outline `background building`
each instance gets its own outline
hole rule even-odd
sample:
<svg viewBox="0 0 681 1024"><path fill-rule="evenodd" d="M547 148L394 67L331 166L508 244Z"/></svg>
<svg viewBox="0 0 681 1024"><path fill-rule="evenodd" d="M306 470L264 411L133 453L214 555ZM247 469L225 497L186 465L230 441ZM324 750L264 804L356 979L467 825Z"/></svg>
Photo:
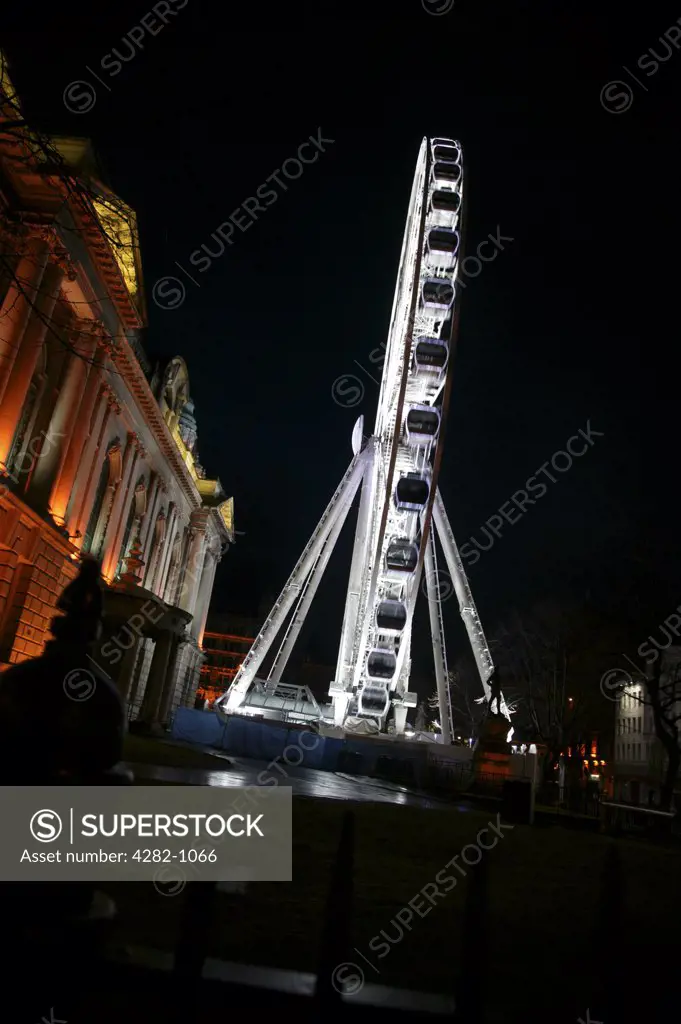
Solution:
<svg viewBox="0 0 681 1024"><path fill-rule="evenodd" d="M178 702L193 703L202 660L201 643L217 565L233 538L233 506L217 480L208 480L197 459L197 432L186 364L180 357L151 366L140 341L146 318L136 216L105 184L86 139L49 138L25 126L4 62L0 60L0 541L0 667L41 654L58 594L74 575L81 552L99 559L105 584L106 632L95 655L98 665L115 679L133 714L150 724L168 719Z"/></svg>
<svg viewBox="0 0 681 1024"><path fill-rule="evenodd" d="M227 690L259 632L270 609L266 607L267 597L261 604L261 614L256 617L240 616L228 613L211 613L207 626L203 634L203 651L205 660L201 670L200 688L197 695L202 700L213 702ZM307 687L322 704L326 702L329 683L333 678L335 666L320 664L308 655L303 658L292 659L284 675L284 683ZM266 679L272 660L270 656L263 667L262 677Z"/></svg>
<svg viewBox="0 0 681 1024"><path fill-rule="evenodd" d="M666 753L655 732L653 712L644 682L632 682L625 687L620 699L616 704L615 741L615 765L614 774L615 798L628 803L647 805L658 803L667 765ZM681 660L681 647L670 646L661 656L661 678L663 686L668 679L678 677Z"/></svg>
<svg viewBox="0 0 681 1024"><path fill-rule="evenodd" d="M198 695L201 699L211 702L221 696L229 686L263 624L259 619L224 614L211 615L208 626L203 635L203 651L205 659L201 669L200 687Z"/></svg>

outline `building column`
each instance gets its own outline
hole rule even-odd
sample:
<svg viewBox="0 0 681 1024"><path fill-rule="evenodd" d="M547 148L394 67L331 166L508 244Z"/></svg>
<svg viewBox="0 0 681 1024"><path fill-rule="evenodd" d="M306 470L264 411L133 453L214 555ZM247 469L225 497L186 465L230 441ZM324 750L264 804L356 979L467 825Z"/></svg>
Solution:
<svg viewBox="0 0 681 1024"><path fill-rule="evenodd" d="M127 649L122 661L117 683L117 687L123 702L127 702L131 688L132 678L138 655L140 640L140 636L135 636L134 640L131 646Z"/></svg>
<svg viewBox="0 0 681 1024"><path fill-rule="evenodd" d="M157 721L158 708L167 674L168 664L170 657L174 635L167 630L162 630L158 635L149 671L140 713L138 720L150 725Z"/></svg>
<svg viewBox="0 0 681 1024"><path fill-rule="evenodd" d="M192 514L190 526L190 544L184 571L183 581L179 598L179 607L193 615L198 589L200 584L205 554L206 534L206 515L202 512Z"/></svg>
<svg viewBox="0 0 681 1024"><path fill-rule="evenodd" d="M41 446L40 455L36 462L31 483L33 501L38 508L49 508L48 502L65 457L68 446L76 430L80 400L83 394L89 364L94 354L96 343L93 338L83 338L80 332L71 332L70 341L73 350L67 358L66 370L47 429L47 434Z"/></svg>
<svg viewBox="0 0 681 1024"><path fill-rule="evenodd" d="M197 598L194 619L192 623L192 633L200 646L205 628L212 592L218 559L209 547L206 555Z"/></svg>
<svg viewBox="0 0 681 1024"><path fill-rule="evenodd" d="M201 679L201 670L202 664L205 659L205 655L200 651L196 650L193 656L193 663L190 670L191 674L191 681L187 691L184 706L193 707L197 691L200 685Z"/></svg>
<svg viewBox="0 0 681 1024"><path fill-rule="evenodd" d="M161 512L166 489L161 479L157 477L158 483L152 507L143 548L143 559L145 563L143 586L148 590L153 590L153 579L161 552L156 553L155 547L156 529Z"/></svg>
<svg viewBox="0 0 681 1024"><path fill-rule="evenodd" d="M24 332L34 311L34 306L49 257L49 247L46 239L33 235L26 239L26 250L19 262L0 310L0 402L4 397L6 386L17 355L19 353Z"/></svg>
<svg viewBox="0 0 681 1024"><path fill-rule="evenodd" d="M106 529L106 536L112 539L106 544L102 559L102 575L108 579L116 569L118 554L121 539L121 532L124 527L124 513L129 504L128 499L133 500L135 494L130 494L130 484L140 453L139 439L135 433L128 433L128 440L123 457L121 476L114 498Z"/></svg>
<svg viewBox="0 0 681 1024"><path fill-rule="evenodd" d="M92 355L92 362L86 366L87 379L82 398L77 411L77 427L66 440L63 456L54 481L48 504L48 508L53 518L61 525L67 524L67 512L79 469L84 461L84 450L91 438L90 425L101 388L101 356L105 350L98 343Z"/></svg>
<svg viewBox="0 0 681 1024"><path fill-rule="evenodd" d="M155 524L156 512L160 490L160 476L152 471L150 491L145 515L145 519L140 532L142 548L142 557L146 565L148 565L149 545L152 537Z"/></svg>
<svg viewBox="0 0 681 1024"><path fill-rule="evenodd" d="M14 354L14 362L8 372L4 393L0 405L0 463L5 464L9 455L14 437L33 377L48 327L60 290L64 274L63 269L51 262L46 268L42 281L41 291L35 302L35 310L27 325L19 342L19 348Z"/></svg>
<svg viewBox="0 0 681 1024"><path fill-rule="evenodd" d="M172 557L172 552L175 540L176 532L175 528L178 520L179 512L177 507L173 506L167 525L162 565L159 568L161 573L158 577L159 583L157 592L159 597L163 600L166 586L169 569Z"/></svg>
<svg viewBox="0 0 681 1024"><path fill-rule="evenodd" d="M66 517L66 528L70 537L73 538L84 531L83 521L90 510L90 497L96 476L97 468L101 469L100 454L112 408L106 384L102 383L97 393L94 406L94 419L89 436L85 442L79 463L85 472L77 475L74 488L69 499Z"/></svg>
<svg viewBox="0 0 681 1024"><path fill-rule="evenodd" d="M167 722L172 705L172 700L175 694L177 687L177 672L180 659L181 650L184 642L182 637L175 635L169 660L167 673L159 704L158 720L162 725Z"/></svg>
<svg viewBox="0 0 681 1024"><path fill-rule="evenodd" d="M146 654L145 643L150 637L143 633L140 639L138 650L141 654L139 661L138 670L137 674L131 678L131 685L128 692L127 702L131 706L134 704L139 690L146 658Z"/></svg>

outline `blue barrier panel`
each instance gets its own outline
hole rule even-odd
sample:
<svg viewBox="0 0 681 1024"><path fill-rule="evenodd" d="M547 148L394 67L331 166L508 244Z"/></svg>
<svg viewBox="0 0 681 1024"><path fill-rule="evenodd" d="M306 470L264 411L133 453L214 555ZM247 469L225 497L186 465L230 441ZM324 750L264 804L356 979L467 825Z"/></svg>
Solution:
<svg viewBox="0 0 681 1024"><path fill-rule="evenodd" d="M321 742L317 748L310 755L316 757L318 762L313 765L318 769L332 772L337 770L338 759L343 746L343 740L336 737L321 737ZM304 741L311 745L311 741Z"/></svg>
<svg viewBox="0 0 681 1024"><path fill-rule="evenodd" d="M187 708L178 708L174 716L171 732L171 736L175 739L200 745L220 748L225 726L214 712Z"/></svg>
<svg viewBox="0 0 681 1024"><path fill-rule="evenodd" d="M285 755L284 766L292 768L299 766L319 770L336 771L339 753L345 746L343 739L322 737L312 731L293 729L283 723L255 722L245 717L234 715L225 720L212 711L184 708L178 708L174 718L171 733L172 737L182 741L223 750L234 755L269 762ZM366 746L371 752L371 744Z"/></svg>
<svg viewBox="0 0 681 1024"><path fill-rule="evenodd" d="M255 722L244 717L231 716L222 737L222 748L234 755L270 762L286 754L286 759L290 767L302 766L321 769L325 739L310 731L305 731L305 737L301 743L301 730L289 728L285 723Z"/></svg>

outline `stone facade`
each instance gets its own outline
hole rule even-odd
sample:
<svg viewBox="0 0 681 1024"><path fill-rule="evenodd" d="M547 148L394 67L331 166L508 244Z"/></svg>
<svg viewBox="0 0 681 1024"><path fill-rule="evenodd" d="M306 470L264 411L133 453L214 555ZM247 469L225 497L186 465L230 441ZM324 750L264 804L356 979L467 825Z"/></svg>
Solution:
<svg viewBox="0 0 681 1024"><path fill-rule="evenodd" d="M98 666L115 679L133 714L150 723L167 721L178 703L193 704L203 657L200 647L217 566L232 540L233 505L217 480L208 480L198 461L196 423L186 364L180 357L151 366L141 343L146 317L135 213L102 184L87 141L44 137L23 126L3 134L0 143L0 668L42 653L57 596L75 573L82 552L100 560L105 587L106 628L96 655ZM0 125L20 120L19 105L7 76L0 77Z"/></svg>
<svg viewBox="0 0 681 1024"><path fill-rule="evenodd" d="M655 806L659 800L668 762L665 750L656 733L653 710L644 682L632 679L623 689L615 705L614 784L615 799L628 803ZM673 698L681 692L681 647L670 646L661 653L661 685L665 696L662 703L666 718L672 718L681 711Z"/></svg>

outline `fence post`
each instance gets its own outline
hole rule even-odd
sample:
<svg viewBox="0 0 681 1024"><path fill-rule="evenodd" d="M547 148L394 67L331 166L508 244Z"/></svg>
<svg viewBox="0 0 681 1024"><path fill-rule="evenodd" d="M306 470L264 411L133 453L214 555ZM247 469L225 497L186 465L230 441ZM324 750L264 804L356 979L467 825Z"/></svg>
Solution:
<svg viewBox="0 0 681 1024"><path fill-rule="evenodd" d="M347 811L344 815L340 839L332 872L325 908L318 971L315 992L315 1000L318 1010L328 1010L340 1006L342 978L334 974L337 967L347 962L352 948L352 915L355 817L353 812Z"/></svg>
<svg viewBox="0 0 681 1024"><path fill-rule="evenodd" d="M623 948L623 907L625 892L620 852L615 843L611 843L607 849L601 873L599 900L595 919L594 948L603 951L595 983L595 1018L613 1022L624 1019L621 1013L621 995L626 986L622 977L623 966L626 962L626 952Z"/></svg>
<svg viewBox="0 0 681 1024"><path fill-rule="evenodd" d="M487 976L487 960L486 938L488 903L488 871L487 858L483 856L477 864L471 867L468 879L464 912L462 946L461 971L459 980L456 1017L466 1024L483 1024L482 1007L483 989Z"/></svg>
<svg viewBox="0 0 681 1024"><path fill-rule="evenodd" d="M186 895L181 919L172 977L176 1019L185 1023L195 1008L204 965L212 933L212 928L216 906L217 881L191 881L186 888Z"/></svg>

